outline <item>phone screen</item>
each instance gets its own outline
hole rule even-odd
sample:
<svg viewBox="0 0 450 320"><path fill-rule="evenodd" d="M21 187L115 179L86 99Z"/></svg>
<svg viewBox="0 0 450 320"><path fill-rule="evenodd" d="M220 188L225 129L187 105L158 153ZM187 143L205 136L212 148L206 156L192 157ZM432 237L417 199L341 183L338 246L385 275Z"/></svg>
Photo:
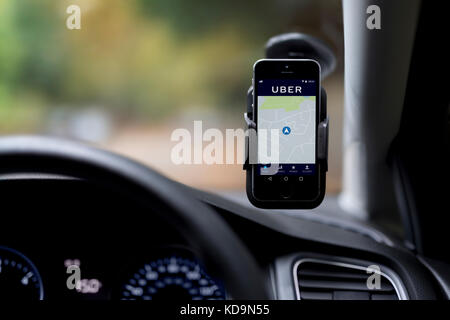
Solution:
<svg viewBox="0 0 450 320"><path fill-rule="evenodd" d="M259 79L257 84L258 88L257 104L258 112L257 124L258 132L265 131L267 139L258 139L258 174L266 175L271 173L271 163L264 163L271 158L277 159L278 169L272 173L279 175L310 175L315 173L316 153L316 80L307 78L305 79Z"/></svg>
<svg viewBox="0 0 450 320"><path fill-rule="evenodd" d="M258 145L257 164L253 166L253 186L254 196L262 200L312 200L319 195L319 169L317 159L317 132L319 116L320 68L316 62L309 60L263 60L255 63L254 76L254 119L257 127Z"/></svg>

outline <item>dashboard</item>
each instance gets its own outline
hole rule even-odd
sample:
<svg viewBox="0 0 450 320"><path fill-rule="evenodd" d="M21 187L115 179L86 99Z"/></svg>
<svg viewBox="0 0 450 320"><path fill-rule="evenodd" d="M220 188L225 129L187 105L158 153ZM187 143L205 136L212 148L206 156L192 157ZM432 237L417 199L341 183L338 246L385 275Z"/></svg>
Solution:
<svg viewBox="0 0 450 320"><path fill-rule="evenodd" d="M228 299L233 298L227 291L227 282L214 271L207 268L197 248L178 232L162 217L149 210L138 201L125 197L121 193L100 187L89 181L64 177L39 177L29 179L13 178L0 181L0 193L2 197L2 211L0 223L0 299L22 298L52 300ZM441 286L432 273L414 255L391 240L370 229L349 224L337 225L336 221L305 216L301 219L254 208L245 207L221 197L186 187L184 191L214 209L231 227L252 253L264 271L267 284L276 299L297 299L299 290L294 266L298 264L299 259L313 259L328 263L361 267L366 261L384 266L389 270L388 278L394 278L393 289L401 289L409 299L435 299L443 296ZM326 272L341 273L339 269L329 267ZM165 211L169 214L170 208L154 208ZM303 276L304 270L300 270L297 276ZM387 292L386 297L392 297L392 292ZM323 269L323 265L313 267Z"/></svg>
<svg viewBox="0 0 450 320"><path fill-rule="evenodd" d="M207 271L197 253L165 222L139 206L126 201L120 195L98 189L92 185L78 180L60 180L46 181L32 180L27 182L15 181L0 185L0 192L5 196L4 207L9 207L8 215L3 214L0 226L0 299L21 297L26 299L116 300L193 299L226 299L226 292L223 283Z"/></svg>
<svg viewBox="0 0 450 320"><path fill-rule="evenodd" d="M189 249L182 247L175 246L152 248L138 257L119 257L117 253L105 252L101 253L73 251L44 259L36 258L37 264L17 250L0 246L0 299L10 299L41 300L51 298L78 300L159 300L170 299L181 300L225 299L226 295L223 285L220 281L211 277Z"/></svg>

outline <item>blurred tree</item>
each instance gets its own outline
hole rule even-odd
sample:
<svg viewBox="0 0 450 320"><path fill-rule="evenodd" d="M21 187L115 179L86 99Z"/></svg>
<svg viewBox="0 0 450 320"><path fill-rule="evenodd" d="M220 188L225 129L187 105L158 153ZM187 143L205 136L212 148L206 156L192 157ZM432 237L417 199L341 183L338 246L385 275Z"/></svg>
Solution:
<svg viewBox="0 0 450 320"><path fill-rule="evenodd" d="M128 117L155 121L183 111L208 108L227 112L242 109L246 90L250 83L252 62L263 56L263 45L269 36L288 30L292 19L298 18L292 9L312 1L229 0L225 1L184 0L75 0L82 10L82 30L70 30L66 28L66 7L73 4L73 0L0 0L0 116L0 124L17 115L17 127L28 109L32 117L25 121L43 121L42 114L63 105L77 108L94 105L105 109L118 117Z"/></svg>
<svg viewBox="0 0 450 320"><path fill-rule="evenodd" d="M225 26L234 26L247 41L256 41L260 44L260 39L266 40L268 35L272 34L281 28L285 22L290 13L283 10L283 2L293 2L284 0L275 1L269 0L249 0L245 1L239 0L215 1L201 0L194 0L190 1L176 0L157 1L139 0L140 5L143 9L142 12L150 18L155 17L163 17L174 29L180 37L194 38L203 36Z"/></svg>

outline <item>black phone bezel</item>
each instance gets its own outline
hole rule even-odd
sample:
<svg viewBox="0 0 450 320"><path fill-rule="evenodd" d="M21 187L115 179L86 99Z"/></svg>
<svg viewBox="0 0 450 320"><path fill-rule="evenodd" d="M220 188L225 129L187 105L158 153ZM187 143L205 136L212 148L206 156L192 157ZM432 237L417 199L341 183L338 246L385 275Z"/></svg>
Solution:
<svg viewBox="0 0 450 320"><path fill-rule="evenodd" d="M257 84L260 79L278 79L282 80L295 79L314 79L318 85L316 87L316 118L315 135L316 139L315 148L315 157L316 171L314 175L310 176L303 176L303 181L301 182L297 179L302 175L291 175L287 182L283 180L285 176L276 175L272 176L272 181L268 181L268 177L256 174L257 165L253 164L248 172L250 175L250 191L247 183L247 193L251 202L258 207L269 208L312 208L321 203L325 192L325 174L318 158L318 126L321 120L320 114L321 96L320 66L316 61L307 59L263 59L256 62L253 69L253 120L257 128L257 101L258 91Z"/></svg>

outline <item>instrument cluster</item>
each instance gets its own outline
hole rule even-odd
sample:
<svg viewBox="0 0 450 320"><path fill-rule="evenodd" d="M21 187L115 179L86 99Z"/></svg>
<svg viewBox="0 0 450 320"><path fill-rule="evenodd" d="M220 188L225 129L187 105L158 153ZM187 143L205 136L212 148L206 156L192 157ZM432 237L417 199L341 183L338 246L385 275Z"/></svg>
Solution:
<svg viewBox="0 0 450 320"><path fill-rule="evenodd" d="M54 259L47 261L40 259L35 262L14 248L0 246L0 299L32 300L61 299L86 300L147 300L170 299L186 299L199 300L226 299L226 292L221 281L210 276L202 264L196 257L194 253L185 247L173 246L155 248L141 255L124 257L101 253L59 255Z"/></svg>

